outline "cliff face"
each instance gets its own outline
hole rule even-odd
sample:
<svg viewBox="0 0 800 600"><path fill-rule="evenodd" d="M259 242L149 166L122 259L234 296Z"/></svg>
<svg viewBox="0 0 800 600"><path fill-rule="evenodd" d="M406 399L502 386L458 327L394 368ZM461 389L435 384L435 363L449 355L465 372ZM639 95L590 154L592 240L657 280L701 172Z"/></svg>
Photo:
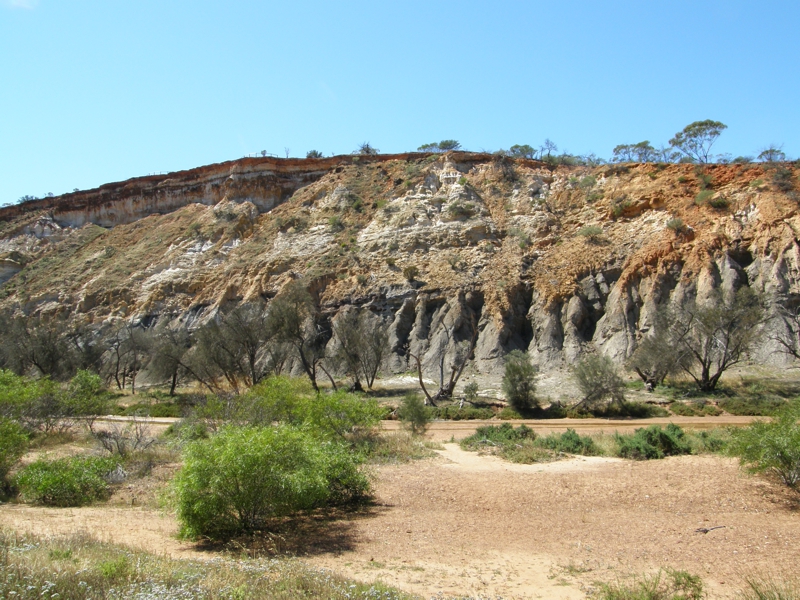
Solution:
<svg viewBox="0 0 800 600"><path fill-rule="evenodd" d="M502 357L512 349L528 349L544 369L569 364L583 352L594 349L619 359L629 356L665 303L706 297L714 290L753 286L780 303L794 303L800 295L800 258L797 239L800 223L793 171L778 182L774 167L750 165L709 165L699 174L693 165L620 165L550 170L540 163L468 153L389 155L304 160L246 159L163 176L141 178L0 210L0 309L59 315L100 325L114 319L167 319L191 327L233 303L274 296L289 280L304 277L329 318L348 305L371 310L388 323L393 351L387 367L398 372L409 369L408 353L422 354L427 370L435 370L441 351L450 354L478 328L474 365L480 372L499 370ZM757 359L774 362L784 359L766 342Z"/></svg>

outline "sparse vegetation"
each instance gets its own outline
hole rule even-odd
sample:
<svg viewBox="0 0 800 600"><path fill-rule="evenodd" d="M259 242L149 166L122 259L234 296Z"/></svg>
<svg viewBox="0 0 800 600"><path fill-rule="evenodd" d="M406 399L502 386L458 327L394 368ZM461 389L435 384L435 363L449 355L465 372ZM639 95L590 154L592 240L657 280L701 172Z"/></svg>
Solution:
<svg viewBox="0 0 800 600"><path fill-rule="evenodd" d="M426 430L430 420L430 416L422 399L418 393L410 393L405 395L400 406L398 407L397 412L399 418L407 429L414 435L422 435Z"/></svg>

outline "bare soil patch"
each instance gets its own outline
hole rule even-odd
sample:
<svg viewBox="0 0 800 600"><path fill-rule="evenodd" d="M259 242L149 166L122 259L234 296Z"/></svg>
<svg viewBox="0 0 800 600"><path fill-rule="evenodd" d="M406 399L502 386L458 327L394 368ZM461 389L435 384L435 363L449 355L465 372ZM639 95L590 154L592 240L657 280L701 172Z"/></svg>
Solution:
<svg viewBox="0 0 800 600"><path fill-rule="evenodd" d="M283 547L310 562L365 581L379 580L428 597L441 592L447 595L501 596L505 598L582 598L595 580L611 580L664 567L682 568L703 576L712 598L731 598L747 573L792 572L800 555L800 509L797 496L778 484L742 473L735 461L714 456L684 456L640 463L610 458L582 457L547 464L513 465L498 458L465 452L454 444L446 444L436 459L376 467L375 504L357 514L324 518L298 527ZM40 534L55 534L86 530L97 537L179 557L203 558L215 555L206 549L174 539L177 527L173 517L150 508L108 505L74 509L51 509L5 504L0 507L0 526ZM703 535L696 529L724 526Z"/></svg>

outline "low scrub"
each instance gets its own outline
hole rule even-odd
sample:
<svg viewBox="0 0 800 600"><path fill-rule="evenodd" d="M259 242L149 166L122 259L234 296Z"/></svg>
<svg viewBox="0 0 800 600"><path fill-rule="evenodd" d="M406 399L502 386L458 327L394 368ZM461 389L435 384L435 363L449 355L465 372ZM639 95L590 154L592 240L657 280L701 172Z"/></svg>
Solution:
<svg viewBox="0 0 800 600"><path fill-rule="evenodd" d="M487 452L498 455L512 462L528 464L555 460L564 454L598 455L602 453L592 438L578 435L573 429L561 434L554 433L546 437L538 437L534 431L525 425L515 428L509 422L498 426L479 427L474 434L461 441L461 447L467 450Z"/></svg>
<svg viewBox="0 0 800 600"><path fill-rule="evenodd" d="M758 397L748 398L735 397L723 399L719 401L718 406L725 411L733 415L746 416L770 416L779 411L787 405L786 401L780 398L772 397Z"/></svg>
<svg viewBox="0 0 800 600"><path fill-rule="evenodd" d="M700 401L687 403L683 402L674 402L670 404L669 409L673 414L680 416L698 416L702 417L707 416L719 416L723 411L712 404Z"/></svg>
<svg viewBox="0 0 800 600"><path fill-rule="evenodd" d="M537 443L544 448L564 453L588 456L593 456L603 454L590 436L581 436L573 429L567 429L567 431L561 434L555 433L537 439Z"/></svg>
<svg viewBox="0 0 800 600"><path fill-rule="evenodd" d="M601 584L599 591L594 597L599 600L700 600L706 597L704 592L701 578L684 571L665 569L651 576L643 576L630 583Z"/></svg>
<svg viewBox="0 0 800 600"><path fill-rule="evenodd" d="M669 456L691 454L691 446L683 429L676 425L670 424L665 428L655 425L645 428L638 429L632 434L625 435L615 434L615 440L618 446L618 456L636 460L660 459Z"/></svg>
<svg viewBox="0 0 800 600"><path fill-rule="evenodd" d="M201 600L246 598L250 600L318 600L411 600L411 596L379 584L369 585L337 577L329 571L314 569L297 560L276 558L203 561L175 560L78 535L56 538L20 537L0 532L0 598L31 600L50 598L98 600L121 598L182 600L191 598Z"/></svg>
<svg viewBox="0 0 800 600"><path fill-rule="evenodd" d="M39 460L27 466L18 473L15 479L22 500L30 503L61 507L72 507L85 505L108 497L110 489L107 478L111 472L115 470L118 464L115 459L88 456L58 459L54 461Z"/></svg>
<svg viewBox="0 0 800 600"><path fill-rule="evenodd" d="M752 472L764 472L774 474L785 484L796 489L800 486L800 426L798 422L800 411L797 406L790 406L779 412L772 421L756 421L749 426L731 431L731 441L727 448L730 455L738 457L742 465Z"/></svg>
<svg viewBox="0 0 800 600"><path fill-rule="evenodd" d="M493 418L495 415L491 409L487 408L464 407L460 408L456 406L448 406L446 407L428 407L427 411L430 419L456 420L485 420Z"/></svg>
<svg viewBox="0 0 800 600"><path fill-rule="evenodd" d="M203 538L222 539L238 534L267 529L272 519L323 506L348 503L365 497L369 491L368 479L358 470L358 457L343 445L326 440L307 428L280 425L269 427L226 427L208 440L198 440L187 445L184 454L184 464L174 480L174 490L181 535L191 539Z"/></svg>
<svg viewBox="0 0 800 600"><path fill-rule="evenodd" d="M130 405L126 407L121 407L117 414L127 416L138 416L160 418L180 418L182 415L181 407L177 404L172 402L158 402L154 403L138 403Z"/></svg>

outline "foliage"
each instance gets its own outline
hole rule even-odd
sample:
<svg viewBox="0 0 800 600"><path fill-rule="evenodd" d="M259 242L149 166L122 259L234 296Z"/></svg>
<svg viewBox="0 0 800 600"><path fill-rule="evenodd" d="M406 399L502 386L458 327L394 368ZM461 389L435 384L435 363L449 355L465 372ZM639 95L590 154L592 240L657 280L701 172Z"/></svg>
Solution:
<svg viewBox="0 0 800 600"><path fill-rule="evenodd" d="M786 154L778 147L771 145L760 152L757 158L758 161L771 163L778 162L782 162L786 160Z"/></svg>
<svg viewBox="0 0 800 600"><path fill-rule="evenodd" d="M109 487L105 477L117 467L117 461L111 458L104 458L89 456L80 456L52 461L39 460L27 466L18 473L15 479L21 498L26 502L60 507L81 506L108 497Z"/></svg>
<svg viewBox="0 0 800 600"><path fill-rule="evenodd" d="M10 470L23 455L27 449L29 441L27 436L22 428L15 422L6 418L0 417L0 493L5 486L7 476Z"/></svg>
<svg viewBox="0 0 800 600"><path fill-rule="evenodd" d="M480 445L488 444L493 445L503 444L509 442L517 442L524 439L531 440L537 439L534 431L525 425L515 428L509 423L504 423L498 426L492 425L478 427L475 433L465 438L460 442L462 447L471 448Z"/></svg>
<svg viewBox="0 0 800 600"><path fill-rule="evenodd" d="M660 571L654 575L642 577L631 584L601 584L599 592L595 597L599 600L700 600L705 598L702 581L699 577L684 571L668 569Z"/></svg>
<svg viewBox="0 0 800 600"><path fill-rule="evenodd" d="M353 152L353 154L360 155L376 155L380 153L379 149L375 148L368 142L364 142L360 144L357 150Z"/></svg>
<svg viewBox="0 0 800 600"><path fill-rule="evenodd" d="M646 140L635 144L623 144L616 146L613 150L613 155L611 160L614 162L637 162L642 163L655 161L657 158L657 152L650 143Z"/></svg>
<svg viewBox="0 0 800 600"><path fill-rule="evenodd" d="M674 217L669 219L666 224L667 228L677 233L683 232L685 225L682 219L678 217Z"/></svg>
<svg viewBox="0 0 800 600"><path fill-rule="evenodd" d="M110 397L99 375L85 370L79 370L70 381L64 394L62 401L67 413L73 416L83 417L90 431L94 430L93 425L97 417L108 413L110 406Z"/></svg>
<svg viewBox="0 0 800 600"><path fill-rule="evenodd" d="M586 238L590 241L594 242L598 241L604 230L600 227L595 225L591 225L582 227L578 232L579 235Z"/></svg>
<svg viewBox="0 0 800 600"><path fill-rule="evenodd" d="M308 159L314 159L323 158L323 156L322 152L315 150L311 150L307 152L306 157Z"/></svg>
<svg viewBox="0 0 800 600"><path fill-rule="evenodd" d="M102 429L94 432L93 436L108 453L125 458L134 453L145 450L154 444L156 439L152 434L149 422L145 419L136 416L125 422L112 422Z"/></svg>
<svg viewBox="0 0 800 600"><path fill-rule="evenodd" d="M367 310L357 311L351 310L339 315L333 322L333 331L337 341L336 351L333 357L335 362L348 374L354 378L353 390L362 390L361 382L362 378L371 390L388 348L388 333L380 319Z"/></svg>
<svg viewBox="0 0 800 600"><path fill-rule="evenodd" d="M424 144L416 149L420 152L433 152L440 153L459 150L461 146L459 142L455 140L442 140L441 142Z"/></svg>
<svg viewBox="0 0 800 600"><path fill-rule="evenodd" d="M409 266L404 267L402 272L406 280L410 281L414 281L419 275L419 270L416 266L412 265L407 265Z"/></svg>
<svg viewBox="0 0 800 600"><path fill-rule="evenodd" d="M544 448L559 452L589 456L598 455L602 453L590 436L581 436L573 429L568 429L563 434L553 433L545 437L541 437L537 439L537 443Z"/></svg>
<svg viewBox="0 0 800 600"><path fill-rule="evenodd" d="M513 350L506 358L504 374L502 382L503 391L511 407L522 414L538 406L538 401L535 396L535 378L537 371L536 367L532 364L528 355L520 350Z"/></svg>
<svg viewBox="0 0 800 600"><path fill-rule="evenodd" d="M266 379L243 395L233 400L230 405L218 404L218 410L227 412L227 418L241 425L268 426L275 422L305 427L321 438L339 440L359 429L367 429L376 425L383 415L383 410L374 399L361 397L341 391L331 394L315 394L307 383L300 380L282 376Z"/></svg>
<svg viewBox="0 0 800 600"><path fill-rule="evenodd" d="M507 153L509 157L520 158L535 159L537 151L529 145L525 144L522 145L516 144L509 148Z"/></svg>
<svg viewBox="0 0 800 600"><path fill-rule="evenodd" d="M691 446L686 438L685 432L678 426L671 423L663 429L659 426L653 425L647 428L636 429L634 433L625 435L615 434L615 440L618 445L618 453L620 457L638 460L659 459L669 456L691 453Z"/></svg>
<svg viewBox="0 0 800 600"><path fill-rule="evenodd" d="M770 416L775 414L786 406L786 401L780 398L774 397L757 397L747 398L739 397L725 398L721 399L718 404L720 408L731 414L741 416Z"/></svg>
<svg viewBox="0 0 800 600"><path fill-rule="evenodd" d="M458 421L459 420L484 420L493 418L495 416L493 411L489 408L481 408L450 406L438 407L427 407L427 412L430 419L438 419Z"/></svg>
<svg viewBox="0 0 800 600"><path fill-rule="evenodd" d="M464 386L464 397L467 402L474 403L478 398L479 387L477 382L473 381Z"/></svg>
<svg viewBox="0 0 800 600"><path fill-rule="evenodd" d="M184 465L174 480L174 489L182 536L194 539L201 537L220 539L239 533L267 528L271 519L334 503L342 503L363 497L370 488L365 476L358 471L355 456L340 445L321 441L307 430L286 425L271 427L226 427L208 440L198 440L187 445L184 455Z"/></svg>
<svg viewBox="0 0 800 600"><path fill-rule="evenodd" d="M800 580L796 577L782 580L771 576L762 577L756 576L745 577L746 588L740 592L738 597L742 600L796 600L800 599Z"/></svg>
<svg viewBox="0 0 800 600"><path fill-rule="evenodd" d="M600 401L610 397L612 402L620 403L624 402L624 383L611 359L607 356L589 355L579 361L574 370L573 374L583 397L579 404L591 409L597 406Z"/></svg>
<svg viewBox="0 0 800 600"><path fill-rule="evenodd" d="M755 421L748 426L732 431L732 439L728 447L729 454L739 458L742 465L752 472L765 472L774 473L788 486L795 488L800 484L800 426L798 422L800 415L800 409L796 403L778 412L772 421Z"/></svg>
<svg viewBox="0 0 800 600"><path fill-rule="evenodd" d="M712 190L705 189L700 191L695 197L695 205L701 206L710 202L716 193Z"/></svg>
<svg viewBox="0 0 800 600"><path fill-rule="evenodd" d="M711 120L695 121L688 125L680 132L676 133L674 137L668 141L670 144L682 152L688 157L701 163L705 163L709 162L710 149L720 135L728 127L720 122Z"/></svg>
<svg viewBox="0 0 800 600"><path fill-rule="evenodd" d="M750 288L744 286L726 301L718 295L710 299L706 304L688 303L671 311L669 319L671 323L668 344L678 350L678 366L692 378L701 391L708 392L715 390L722 373L745 358L747 354L761 339L761 328L765 315L762 298Z"/></svg>
<svg viewBox="0 0 800 600"><path fill-rule="evenodd" d="M410 430L413 435L423 435L428 426L430 418L423 401L419 394L415 393L410 393L405 395L397 411L398 416L406 428Z"/></svg>

